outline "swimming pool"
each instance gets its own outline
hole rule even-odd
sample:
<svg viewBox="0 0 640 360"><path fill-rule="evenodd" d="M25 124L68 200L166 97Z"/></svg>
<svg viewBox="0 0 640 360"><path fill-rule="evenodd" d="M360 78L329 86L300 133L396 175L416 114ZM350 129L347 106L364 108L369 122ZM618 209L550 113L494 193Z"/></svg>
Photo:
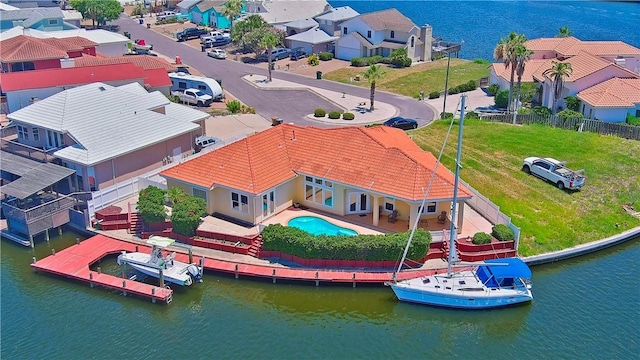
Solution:
<svg viewBox="0 0 640 360"><path fill-rule="evenodd" d="M295 227L315 235L339 235L354 236L359 234L354 230L338 226L318 217L312 216L300 216L302 217L297 217L290 220L287 225L291 227Z"/></svg>

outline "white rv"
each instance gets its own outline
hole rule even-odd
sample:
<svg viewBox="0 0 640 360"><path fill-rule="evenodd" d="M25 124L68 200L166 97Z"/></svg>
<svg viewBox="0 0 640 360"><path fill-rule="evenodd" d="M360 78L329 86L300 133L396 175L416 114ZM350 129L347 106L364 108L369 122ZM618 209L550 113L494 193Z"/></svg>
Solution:
<svg viewBox="0 0 640 360"><path fill-rule="evenodd" d="M218 101L224 99L224 94L219 83L213 79L205 77L191 75L182 72L168 73L172 83L170 91L183 91L187 89L196 89L200 90L206 94L211 95L214 100Z"/></svg>

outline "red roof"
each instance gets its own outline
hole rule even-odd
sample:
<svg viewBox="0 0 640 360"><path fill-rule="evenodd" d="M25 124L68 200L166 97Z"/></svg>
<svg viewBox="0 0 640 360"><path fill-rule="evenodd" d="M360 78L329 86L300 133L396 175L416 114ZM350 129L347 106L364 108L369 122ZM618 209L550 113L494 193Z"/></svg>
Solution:
<svg viewBox="0 0 640 360"><path fill-rule="evenodd" d="M64 58L68 56L67 52L55 45L44 42L40 39L22 35L21 35L1 41L0 42L0 61L9 63L14 62L57 59Z"/></svg>
<svg viewBox="0 0 640 360"><path fill-rule="evenodd" d="M90 66L112 64L132 63L139 67L146 69L152 69L161 68L165 69L165 72L173 72L177 71L177 67L173 65L163 58L146 55L124 56L115 57L97 56L84 55L75 59L75 66Z"/></svg>
<svg viewBox="0 0 640 360"><path fill-rule="evenodd" d="M640 104L640 79L633 79L613 78L581 91L577 95L578 98L594 107L633 107Z"/></svg>
<svg viewBox="0 0 640 360"><path fill-rule="evenodd" d="M165 86L169 86L171 82L166 72L162 69L145 70L130 63L82 67L61 68L16 72L6 73L2 74L0 81L3 91L14 91L62 86L74 86L97 82L124 81L129 80L134 81L143 80L144 83L152 87Z"/></svg>
<svg viewBox="0 0 640 360"><path fill-rule="evenodd" d="M64 38L44 38L38 39L42 42L56 47L67 52L72 51L81 51L87 48L93 48L98 45L98 44L85 38L77 36L72 37Z"/></svg>
<svg viewBox="0 0 640 360"><path fill-rule="evenodd" d="M358 127L326 128L305 127L289 124L283 124L246 138L161 172L162 176L207 188L223 186L254 194L259 194L299 175L313 176L382 194L414 201L422 200L437 160L431 153L423 151L401 130L382 126L370 128ZM439 166L429 197L431 199L452 199L454 175L443 166ZM470 191L461 186L461 197L472 197Z"/></svg>

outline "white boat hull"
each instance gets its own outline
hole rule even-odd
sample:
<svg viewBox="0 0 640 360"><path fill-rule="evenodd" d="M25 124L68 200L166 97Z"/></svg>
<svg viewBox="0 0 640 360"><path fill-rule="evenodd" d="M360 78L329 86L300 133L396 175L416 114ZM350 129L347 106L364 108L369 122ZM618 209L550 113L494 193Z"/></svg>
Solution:
<svg viewBox="0 0 640 360"><path fill-rule="evenodd" d="M190 286L194 282L188 270L189 266L196 266L193 264L188 264L174 260L170 260L173 264L166 264L162 263L158 264L164 267L162 270L164 281L183 286ZM159 269L153 266L145 266L151 259L151 254L136 252L118 255L117 264L125 263L138 271L149 276L156 278L160 278Z"/></svg>
<svg viewBox="0 0 640 360"><path fill-rule="evenodd" d="M506 288L488 288L480 282L472 271L465 271L453 274L450 278L445 275L437 275L407 280L389 284L400 301L443 307L467 309L484 309L502 307L533 301L533 295L527 285L521 282L512 287Z"/></svg>

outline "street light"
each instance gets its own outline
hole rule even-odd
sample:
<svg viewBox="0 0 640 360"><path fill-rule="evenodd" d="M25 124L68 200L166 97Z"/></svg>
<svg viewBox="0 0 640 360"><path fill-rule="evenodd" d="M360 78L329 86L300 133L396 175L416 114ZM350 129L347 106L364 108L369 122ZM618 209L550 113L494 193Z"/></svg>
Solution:
<svg viewBox="0 0 640 360"><path fill-rule="evenodd" d="M444 114L446 110L446 100L448 92L448 81L449 75L450 61L450 57L451 51L447 49L447 59L448 57L447 63L446 74L445 83L444 100L443 105L443 109L440 115L440 119L444 119ZM460 49L463 44L464 44L464 40L462 40L460 44Z"/></svg>

